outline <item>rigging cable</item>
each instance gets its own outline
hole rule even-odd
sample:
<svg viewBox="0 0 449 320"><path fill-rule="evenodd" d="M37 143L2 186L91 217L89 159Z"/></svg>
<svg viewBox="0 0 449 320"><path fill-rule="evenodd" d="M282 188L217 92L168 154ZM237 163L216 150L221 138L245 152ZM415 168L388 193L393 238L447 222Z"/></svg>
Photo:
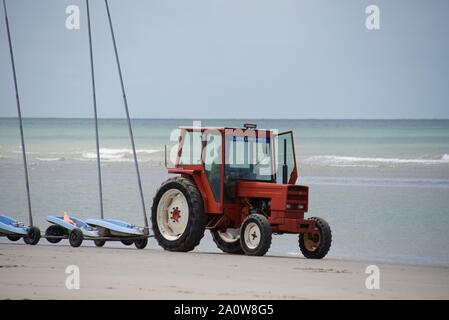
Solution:
<svg viewBox="0 0 449 320"><path fill-rule="evenodd" d="M89 6L89 0L86 0L87 18L88 32L90 55L91 77L92 85L93 103L95 122L96 145L97 159L97 168L99 188L100 212L101 219L104 219L103 199L102 184L101 164L100 153L99 136L98 121L97 108L96 95L95 80L93 58L92 38L91 31L90 13Z"/></svg>
<svg viewBox="0 0 449 320"><path fill-rule="evenodd" d="M141 203L144 217L145 228L145 232L148 233L148 221L146 213L145 203L142 186L139 167L137 157L134 139L128 106L123 80L119 58L118 53L114 32L112 22L111 16L108 3L108 0L105 0L109 24L115 55L118 70L120 81L123 99L125 109L126 113L129 132L132 148L135 167L138 182L138 186L140 194Z"/></svg>
<svg viewBox="0 0 449 320"><path fill-rule="evenodd" d="M11 61L13 74L14 84L16 96L17 111L18 115L20 132L21 138L21 144L23 160L24 167L25 181L27 194L27 198L29 219L29 225L33 226L32 212L29 181L27 159L25 145L23 129L23 125L21 111L19 95L15 65L12 43L7 12L6 4L6 0L3 0L4 11L9 47Z"/></svg>

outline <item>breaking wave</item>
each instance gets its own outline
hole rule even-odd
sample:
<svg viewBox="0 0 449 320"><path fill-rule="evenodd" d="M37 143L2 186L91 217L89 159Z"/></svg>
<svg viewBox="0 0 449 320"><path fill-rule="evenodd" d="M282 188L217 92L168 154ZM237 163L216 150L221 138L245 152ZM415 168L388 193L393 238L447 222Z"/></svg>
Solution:
<svg viewBox="0 0 449 320"><path fill-rule="evenodd" d="M102 160L106 160L120 162L126 162L132 160L128 158L132 155L132 149L120 149L100 148L100 157ZM97 158L97 153L89 151L87 152L82 152L82 158L88 160ZM151 149L137 149L135 153L142 154L153 154L158 152L161 150Z"/></svg>
<svg viewBox="0 0 449 320"><path fill-rule="evenodd" d="M440 158L436 159L426 158L394 158L372 157L337 156L333 155L326 155L312 156L305 159L305 162L309 164L322 164L331 166L344 167L371 167L386 166L391 165L391 166L408 164L415 165L434 165L449 164L449 154L443 154Z"/></svg>
<svg viewBox="0 0 449 320"><path fill-rule="evenodd" d="M37 160L45 162L62 161L66 160L65 159L65 157L58 157L48 158L44 158L36 157Z"/></svg>

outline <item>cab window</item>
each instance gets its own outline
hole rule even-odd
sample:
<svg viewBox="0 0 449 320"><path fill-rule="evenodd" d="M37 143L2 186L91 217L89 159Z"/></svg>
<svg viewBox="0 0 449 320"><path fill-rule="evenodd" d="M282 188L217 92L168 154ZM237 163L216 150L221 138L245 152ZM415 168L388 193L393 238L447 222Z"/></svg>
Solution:
<svg viewBox="0 0 449 320"><path fill-rule="evenodd" d="M225 175L227 179L236 180L240 179L245 180L273 181L271 155L271 142L269 137L263 136L237 136L231 135L226 137L226 154Z"/></svg>
<svg viewBox="0 0 449 320"><path fill-rule="evenodd" d="M183 130L182 136L181 147L182 147L180 156L179 160L179 164L184 165L201 165L202 159L201 160L202 138L202 131Z"/></svg>

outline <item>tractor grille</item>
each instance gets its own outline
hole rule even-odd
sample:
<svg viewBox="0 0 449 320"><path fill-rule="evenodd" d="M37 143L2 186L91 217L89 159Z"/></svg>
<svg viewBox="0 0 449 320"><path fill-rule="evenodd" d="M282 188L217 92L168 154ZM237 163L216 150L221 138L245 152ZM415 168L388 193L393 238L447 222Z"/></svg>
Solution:
<svg viewBox="0 0 449 320"><path fill-rule="evenodd" d="M289 211L300 211L304 212L308 211L308 187L304 186L289 186L288 188L286 206L286 210Z"/></svg>

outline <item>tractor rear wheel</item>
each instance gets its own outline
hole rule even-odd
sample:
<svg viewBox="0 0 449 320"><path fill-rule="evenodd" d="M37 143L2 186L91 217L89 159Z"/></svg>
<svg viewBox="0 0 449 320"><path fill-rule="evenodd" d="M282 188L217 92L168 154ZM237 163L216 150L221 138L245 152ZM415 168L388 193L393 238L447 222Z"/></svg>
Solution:
<svg viewBox="0 0 449 320"><path fill-rule="evenodd" d="M240 241L240 229L235 229L229 228L224 231L215 230L211 230L212 237L218 248L222 250L223 252L233 254L244 254Z"/></svg>
<svg viewBox="0 0 449 320"><path fill-rule="evenodd" d="M314 232L307 233L299 235L299 246L302 253L306 258L315 259L320 259L326 256L330 248L332 240L332 236L330 226L323 218L313 217L309 220L314 220L316 228Z"/></svg>
<svg viewBox="0 0 449 320"><path fill-rule="evenodd" d="M241 228L240 235L240 239L241 245L243 250L246 255L257 256L263 256L269 249L271 245L272 235L272 231L271 226L268 221L266 217L260 214L250 214L243 222Z"/></svg>
<svg viewBox="0 0 449 320"><path fill-rule="evenodd" d="M154 236L160 246L166 250L186 252L194 249L200 242L204 235L206 225L208 221L208 217L204 212L203 200L197 187L193 181L183 177L171 178L164 182L158 190L153 200L151 220L153 228Z"/></svg>

